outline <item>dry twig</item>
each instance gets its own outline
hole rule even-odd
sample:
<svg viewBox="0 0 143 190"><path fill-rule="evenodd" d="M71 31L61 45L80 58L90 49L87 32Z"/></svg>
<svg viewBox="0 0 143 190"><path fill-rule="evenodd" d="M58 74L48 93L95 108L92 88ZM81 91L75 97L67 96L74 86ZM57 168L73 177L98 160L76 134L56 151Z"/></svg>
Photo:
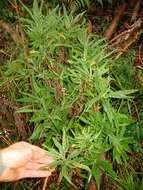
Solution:
<svg viewBox="0 0 143 190"><path fill-rule="evenodd" d="M121 20L125 10L126 10L127 6L127 5L125 2L120 8L119 6L119 10L117 15L116 15L111 23L111 24L108 29L107 29L105 33L105 36L109 41L113 35L113 34L115 31L117 27L120 20Z"/></svg>

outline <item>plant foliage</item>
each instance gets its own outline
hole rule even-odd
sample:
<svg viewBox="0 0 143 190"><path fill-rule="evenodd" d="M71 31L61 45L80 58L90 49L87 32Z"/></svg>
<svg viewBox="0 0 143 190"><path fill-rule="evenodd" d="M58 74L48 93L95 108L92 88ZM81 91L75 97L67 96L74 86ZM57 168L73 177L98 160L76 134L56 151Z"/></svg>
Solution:
<svg viewBox="0 0 143 190"><path fill-rule="evenodd" d="M72 184L71 177L78 170L82 173L88 174L88 180L94 176L99 187L100 183L100 175L103 170L112 178L116 178L117 174L113 171L112 166L106 159L106 154L110 153L113 160L120 164L127 162L128 157L127 155L130 151L130 144L132 144L132 137L125 136L126 128L133 121L126 114L120 113L112 103L112 100L118 100L126 99L131 100L130 94L134 93L134 90L113 90L111 84L113 80L109 68L112 63L110 55L106 53L106 45L104 40L95 35L87 34L86 29L85 22L82 17L84 13L74 16L68 13L64 6L62 10L58 7L52 10L48 9L43 15L43 4L39 4L34 0L33 6L32 10L23 5L28 13L27 18L21 19L27 36L29 40L26 46L28 53L25 60L25 54L22 50L16 60L11 60L5 70L5 77L16 85L17 91L16 96L18 101L23 103L23 107L18 111L32 114L30 121L35 127L31 140L38 140L42 137L45 141L43 145L56 160L51 167L55 167L60 166L61 170L60 175L60 180L65 179ZM88 1L82 1L88 5Z"/></svg>

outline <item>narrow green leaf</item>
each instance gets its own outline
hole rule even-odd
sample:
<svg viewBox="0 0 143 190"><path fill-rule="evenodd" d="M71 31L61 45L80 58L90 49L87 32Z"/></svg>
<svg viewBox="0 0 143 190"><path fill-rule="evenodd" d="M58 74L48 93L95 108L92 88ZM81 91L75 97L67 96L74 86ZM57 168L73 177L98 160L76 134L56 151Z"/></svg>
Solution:
<svg viewBox="0 0 143 190"><path fill-rule="evenodd" d="M118 91L113 92L113 91L108 94L108 97L113 98L122 98L123 99L124 98L125 99L130 97L127 95L132 94L138 91L139 90L120 90Z"/></svg>
<svg viewBox="0 0 143 190"><path fill-rule="evenodd" d="M16 113L31 113L36 112L36 110L29 108L26 106L27 107L23 107L17 110Z"/></svg>
<svg viewBox="0 0 143 190"><path fill-rule="evenodd" d="M95 166L93 166L92 170L92 174L94 177L95 178L98 189L100 188L101 178L101 170L99 168L99 166L98 168L95 164Z"/></svg>
<svg viewBox="0 0 143 190"><path fill-rule="evenodd" d="M115 179L117 176L116 172L114 172L114 170L112 168L111 164L106 160L100 160L99 162L100 168L106 172L112 177Z"/></svg>
<svg viewBox="0 0 143 190"><path fill-rule="evenodd" d="M75 163L74 161L73 165L76 167L87 171L91 174L91 172L90 168L86 165L79 163Z"/></svg>
<svg viewBox="0 0 143 190"><path fill-rule="evenodd" d="M57 138L53 138L53 139L55 145L58 149L61 154L62 152L62 145L55 139Z"/></svg>

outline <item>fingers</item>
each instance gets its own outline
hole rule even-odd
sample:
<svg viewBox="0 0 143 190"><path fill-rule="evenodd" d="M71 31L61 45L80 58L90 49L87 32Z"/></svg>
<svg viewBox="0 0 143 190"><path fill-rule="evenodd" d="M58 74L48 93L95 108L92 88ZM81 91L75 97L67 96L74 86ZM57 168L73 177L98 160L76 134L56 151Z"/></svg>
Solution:
<svg viewBox="0 0 143 190"><path fill-rule="evenodd" d="M53 170L43 171L45 170L40 170L36 169L38 170L29 169L21 168L17 169L13 169L7 168L4 172L2 176L0 176L0 183L1 181L4 182L15 181L20 179L27 178L40 178L49 177L51 174Z"/></svg>
<svg viewBox="0 0 143 190"><path fill-rule="evenodd" d="M37 163L28 163L28 165L27 163L25 167L24 165L24 168L30 170L28 169L33 170L38 170L39 169L40 171L40 168L43 168L48 166L44 163L45 164Z"/></svg>
<svg viewBox="0 0 143 190"><path fill-rule="evenodd" d="M14 146L14 148L29 149L32 151L31 159L34 160L40 159L40 158L44 157L47 153L45 150L39 147L23 141L21 141L21 142L13 144L12 146Z"/></svg>
<svg viewBox="0 0 143 190"><path fill-rule="evenodd" d="M31 159L33 160L37 160L35 161L38 162L48 164L54 161L52 157L50 156L48 156L47 151L46 151L43 149L36 146L32 145L31 149L32 147L32 155Z"/></svg>
<svg viewBox="0 0 143 190"><path fill-rule="evenodd" d="M45 166L45 164L33 163L28 163L24 168L28 170L37 170Z"/></svg>
<svg viewBox="0 0 143 190"><path fill-rule="evenodd" d="M24 168L29 169L34 169L32 170L36 169L34 170L44 167L53 162L53 159L51 157L47 156L46 156L44 157L43 157L39 159L35 160L31 160L25 164Z"/></svg>
<svg viewBox="0 0 143 190"><path fill-rule="evenodd" d="M38 147L31 147L32 149L32 155L31 159L36 160L42 158L46 156L46 151Z"/></svg>
<svg viewBox="0 0 143 190"><path fill-rule="evenodd" d="M49 164L53 162L54 161L53 158L49 157L51 156L46 156L44 157L43 157L39 159L36 160L37 163Z"/></svg>
<svg viewBox="0 0 143 190"><path fill-rule="evenodd" d="M52 170L45 171L39 170L27 170L22 174L21 178L36 178L49 177L51 175L52 171Z"/></svg>

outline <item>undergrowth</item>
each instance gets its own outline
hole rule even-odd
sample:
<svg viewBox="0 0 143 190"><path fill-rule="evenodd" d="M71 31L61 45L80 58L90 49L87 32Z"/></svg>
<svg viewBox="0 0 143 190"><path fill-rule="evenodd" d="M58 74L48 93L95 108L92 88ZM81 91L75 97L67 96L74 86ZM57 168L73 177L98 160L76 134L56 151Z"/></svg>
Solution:
<svg viewBox="0 0 143 190"><path fill-rule="evenodd" d="M132 151L131 145L134 144L134 139L130 134L128 135L127 130L130 125L134 123L134 119L131 115L129 109L125 111L119 108L123 101L127 108L133 101L131 94L136 92L136 90L131 90L132 86L126 89L119 85L118 76L113 74L110 69L114 63L111 58L112 53L107 53L106 43L104 39L100 39L97 35L89 34L86 31L85 21L82 13L76 16L68 13L65 7L61 8L57 7L53 10L44 8L43 14L43 4L38 5L37 0L34 1L32 10L23 5L28 14L27 18L20 18L23 27L29 41L23 45L23 49L19 48L19 53L16 59L9 60L7 64L3 68L4 74L1 86L10 84L14 88L9 92L19 102L24 106L17 111L26 113L31 116L30 122L34 127L34 131L29 140L35 142L44 139L43 147L54 157L55 161L50 167L60 167L59 181L62 182L66 180L69 184L75 186L72 181L72 177L75 173L85 179L87 185L91 178L95 178L98 188L100 185L102 173L106 173L110 177L116 181L118 174L113 168L110 160L118 164L126 164L128 161L128 153ZM116 88L113 84L116 83Z"/></svg>

